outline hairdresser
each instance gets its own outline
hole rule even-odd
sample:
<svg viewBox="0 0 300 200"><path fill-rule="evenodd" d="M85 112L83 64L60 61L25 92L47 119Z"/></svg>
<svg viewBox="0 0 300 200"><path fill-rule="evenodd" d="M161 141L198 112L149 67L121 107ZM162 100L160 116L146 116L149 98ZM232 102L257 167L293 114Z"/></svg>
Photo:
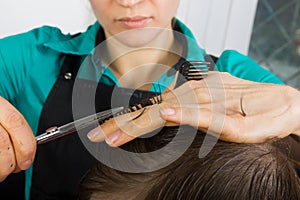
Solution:
<svg viewBox="0 0 300 200"><path fill-rule="evenodd" d="M74 134L37 146L35 136L42 133L49 127L62 125L74 120L72 104L75 98L95 95L94 90L96 88L96 111L106 110L111 107L111 95L115 88L119 88L117 99L127 98L130 93L128 88L140 89L133 99L133 103L152 96L157 92L156 88L161 88L163 101L153 106L160 109L160 118L169 122L189 124L202 129L207 129L215 112L209 109L209 105L219 103L209 101L208 94L203 82L192 81L179 86L174 91L174 70L161 72L157 66L168 66L176 71L184 60L204 60L207 56L204 50L197 46L194 36L185 25L174 17L180 0L90 0L97 22L79 35L64 35L58 28L46 26L0 40L0 182L0 198L9 195L11 199L16 199L15 195L20 195L26 199L77 199L77 185L81 178L95 161L83 145L78 135ZM282 81L270 72L262 68L249 58L234 51L226 50L218 59L215 68L222 72L227 72L231 75L221 73L209 74L204 80L208 81L215 78L224 82L226 96L225 112L218 113L225 119L221 137L226 140L242 142L258 142L274 136L269 133L277 133L282 137L292 132L299 133L298 121L300 112L296 103L299 98L298 92L287 86L260 84L256 82L282 84ZM117 146L130 140L125 133L106 123L107 128L103 127L104 131L94 130L87 135L93 141L98 141L103 133L112 146ZM173 95L180 96L187 94L202 92L196 102L197 109L190 107L182 107L180 101L174 101ZM129 35L117 39L118 43L136 49L109 63L109 58L118 56L121 47L105 41L127 31ZM157 41L170 51L145 48L139 50L135 48ZM90 102L86 99L78 108L80 117L92 114L94 110L83 107ZM236 135L236 127L242 127L243 132L250 131L257 134L252 136ZM155 83L163 83L164 87L155 87L160 84L141 85L139 81L150 78ZM163 40L157 40L157 31L163 29L169 30ZM79 95L73 95L74 81L79 81L78 87ZM152 63L137 74L128 73L136 70L136 66L147 66ZM272 131L264 128L272 121ZM169 53L174 49L179 50L180 54ZM154 27L153 31L145 32L146 28ZM179 33L185 37L176 37L175 32ZM87 67L82 70L81 63L85 63ZM126 80L122 82L122 77L127 74ZM143 120L146 115L141 115L139 120ZM93 48L100 45L100 51ZM241 83L244 87L238 87Z"/></svg>

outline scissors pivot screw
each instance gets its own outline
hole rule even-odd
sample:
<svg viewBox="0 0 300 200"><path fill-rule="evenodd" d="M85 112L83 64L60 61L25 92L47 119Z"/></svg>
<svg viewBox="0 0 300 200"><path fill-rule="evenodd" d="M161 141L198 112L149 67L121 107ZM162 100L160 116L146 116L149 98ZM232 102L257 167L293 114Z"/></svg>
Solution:
<svg viewBox="0 0 300 200"><path fill-rule="evenodd" d="M58 127L56 126L52 127L51 127L46 130L46 133L52 133L58 130Z"/></svg>

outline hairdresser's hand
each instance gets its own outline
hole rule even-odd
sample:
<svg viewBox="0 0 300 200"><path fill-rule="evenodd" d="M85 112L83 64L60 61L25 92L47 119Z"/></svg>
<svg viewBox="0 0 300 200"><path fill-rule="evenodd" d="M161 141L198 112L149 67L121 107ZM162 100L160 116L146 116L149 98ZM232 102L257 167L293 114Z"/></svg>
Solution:
<svg viewBox="0 0 300 200"><path fill-rule="evenodd" d="M144 112L139 118L132 120L140 111L125 115L120 116L108 121L100 127L92 131L89 136L92 141L102 141L105 139L112 146L119 146L131 140L140 135L150 132L163 125L171 125L188 124L202 130L228 141L255 143L262 142L270 138L279 137L284 137L292 133L300 135L299 119L300 113L300 109L298 105L300 101L300 93L296 90L288 86L258 83L244 80L234 77L226 73L211 72L203 81L191 81L184 84L180 87L162 95L163 101L160 105L155 105L148 108Z"/></svg>
<svg viewBox="0 0 300 200"><path fill-rule="evenodd" d="M29 168L33 161L36 149L36 142L32 132L29 126L24 118L11 104L1 97L0 98L0 183L11 173L16 172Z"/></svg>
<svg viewBox="0 0 300 200"><path fill-rule="evenodd" d="M165 99L164 109L161 110L161 117L168 121L178 123L186 124L206 130L223 140L244 143L260 143L272 138L282 138L287 136L292 133L300 136L300 92L289 86L259 83L243 80L232 76L227 73L222 73L212 72L202 81L196 81L185 84L174 91L180 103L175 103L174 99ZM191 91L196 94L196 104L187 105L182 99L183 96L187 96L193 101L190 96Z"/></svg>

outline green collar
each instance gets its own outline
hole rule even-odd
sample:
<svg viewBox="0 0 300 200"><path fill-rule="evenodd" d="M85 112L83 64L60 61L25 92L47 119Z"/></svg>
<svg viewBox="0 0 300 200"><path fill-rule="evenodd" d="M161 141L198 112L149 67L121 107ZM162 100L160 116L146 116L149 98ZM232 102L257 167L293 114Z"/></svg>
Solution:
<svg viewBox="0 0 300 200"><path fill-rule="evenodd" d="M101 25L97 22L92 25L88 27L87 31L82 33L76 37L71 37L71 35L67 35L56 41L52 41L44 43L44 46L48 47L56 51L63 53L78 55L88 55L94 49L95 45L95 41L97 33Z"/></svg>

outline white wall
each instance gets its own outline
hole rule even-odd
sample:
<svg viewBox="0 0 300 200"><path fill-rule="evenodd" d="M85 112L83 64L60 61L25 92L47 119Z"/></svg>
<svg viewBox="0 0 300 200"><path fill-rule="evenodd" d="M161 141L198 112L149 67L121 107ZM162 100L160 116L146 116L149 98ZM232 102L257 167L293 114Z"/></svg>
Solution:
<svg viewBox="0 0 300 200"><path fill-rule="evenodd" d="M178 11L178 17L185 22L193 31L199 42L208 52L218 56L225 49L235 49L247 55L254 17L258 0L181 0L181 4ZM61 28L64 33L68 32L73 33L85 30L86 27L95 21L88 0L4 0L0 2L0 38L9 35L23 32L38 26L47 25L57 26Z"/></svg>
<svg viewBox="0 0 300 200"><path fill-rule="evenodd" d="M207 51L209 53L219 56L224 49L235 49L247 55L249 46L256 9L258 0L182 0L178 13L178 17L187 23L197 37L198 41Z"/></svg>
<svg viewBox="0 0 300 200"><path fill-rule="evenodd" d="M5 36L22 32L44 25L48 25L57 26L61 28L63 32L69 32L73 33L85 30L85 28L95 20L90 7L88 0L2 0L0 3L0 23L1 27L0 32L0 38Z"/></svg>

